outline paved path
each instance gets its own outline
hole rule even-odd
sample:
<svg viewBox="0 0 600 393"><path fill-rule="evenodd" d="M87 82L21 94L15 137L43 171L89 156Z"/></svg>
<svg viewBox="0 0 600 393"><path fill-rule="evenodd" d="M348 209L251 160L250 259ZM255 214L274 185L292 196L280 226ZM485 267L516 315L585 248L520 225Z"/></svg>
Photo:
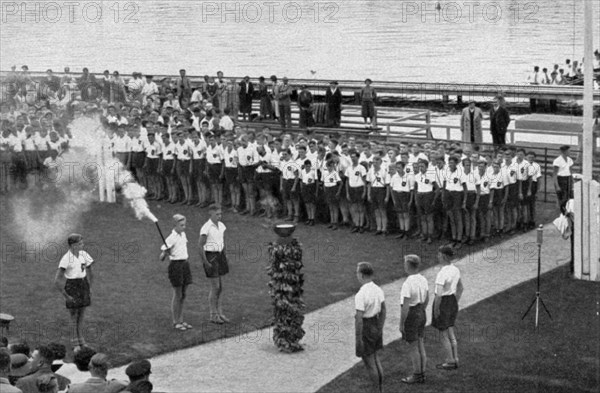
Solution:
<svg viewBox="0 0 600 393"><path fill-rule="evenodd" d="M272 344L270 328L242 335L151 358L152 372L151 379L157 391L172 392L279 392L283 391L304 392L313 392L353 366L360 360L354 356L354 303L352 297L305 315L305 350L295 354L280 354ZM460 302L460 309L467 307L536 276L537 272L537 259L536 232L532 231L481 252L475 253L456 262L462 273L465 291ZM550 223L545 229L542 251L542 273L567 263L569 258L569 243L563 239ZM399 338L400 299L399 294L403 279L384 285L388 314L384 334L384 345ZM430 281L430 290L433 291L433 281L440 267L436 266L421 272ZM126 379L123 367L110 371L109 377ZM72 375L74 382L81 381L81 375ZM62 371L68 376L70 369Z"/></svg>

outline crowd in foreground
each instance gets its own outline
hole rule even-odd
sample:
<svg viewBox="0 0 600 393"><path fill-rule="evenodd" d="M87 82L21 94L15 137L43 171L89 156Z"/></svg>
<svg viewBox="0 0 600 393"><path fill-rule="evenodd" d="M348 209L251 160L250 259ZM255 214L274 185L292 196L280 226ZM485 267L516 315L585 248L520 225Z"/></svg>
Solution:
<svg viewBox="0 0 600 393"><path fill-rule="evenodd" d="M153 386L149 379L151 372L151 365L149 361L144 359L134 361L128 365L125 371L128 381L107 378L108 372L111 367L108 356L102 353L98 353L90 347L85 346L74 353L74 365L79 373L89 377L85 382L74 384L67 378L60 373L61 368L69 368L71 364L62 363L67 353L64 345L56 343L50 343L38 346L32 351L26 341L21 341L8 345L8 340L2 336L2 348L0 348L0 392L5 393L55 393L59 392L80 393L91 393L95 392L110 393L122 392L127 393L152 393Z"/></svg>

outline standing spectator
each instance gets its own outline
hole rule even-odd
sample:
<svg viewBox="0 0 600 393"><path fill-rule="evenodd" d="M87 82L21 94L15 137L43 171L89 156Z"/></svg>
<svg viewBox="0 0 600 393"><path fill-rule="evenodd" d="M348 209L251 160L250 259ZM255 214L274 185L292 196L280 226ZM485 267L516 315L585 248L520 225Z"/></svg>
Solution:
<svg viewBox="0 0 600 393"><path fill-rule="evenodd" d="M143 102L146 102L149 97L154 99L154 98L158 96L159 92L158 86L156 84L153 80L153 75L146 75L146 82L143 87L142 90Z"/></svg>
<svg viewBox="0 0 600 393"><path fill-rule="evenodd" d="M500 96L496 96L493 103L493 106L490 112L490 128L494 146L498 148L506 144L506 135L508 126L511 120L508 112L505 108L505 102L504 98Z"/></svg>
<svg viewBox="0 0 600 393"><path fill-rule="evenodd" d="M292 87L288 83L288 78L284 76L283 82L279 87L277 96L278 104L279 108L280 122L282 128L292 128L291 115L291 103Z"/></svg>
<svg viewBox="0 0 600 393"><path fill-rule="evenodd" d="M199 242L200 254L203 264L206 276L211 281L211 286L209 294L210 322L222 324L230 321L223 313L222 308L222 294L223 290L222 277L229 272L228 264L224 249L225 247L224 235L226 227L221 221L222 213L220 205L213 204L209 208L210 219L201 227Z"/></svg>
<svg viewBox="0 0 600 393"><path fill-rule="evenodd" d="M459 363L457 349L457 341L455 329L455 322L458 311L458 303L462 295L463 287L459 269L452 263L451 259L454 255L454 250L448 246L441 246L438 250L438 260L443 266L436 276L435 285L435 297L433 305L433 312L432 325L441 332L442 338L442 345L445 351L446 357L446 361L436 366L438 369L451 370L458 369Z"/></svg>
<svg viewBox="0 0 600 393"><path fill-rule="evenodd" d="M386 317L386 308L384 294L383 290L373 282L374 271L372 265L367 262L358 263L356 275L361 285L359 292L355 296L355 308L356 312L355 319L356 355L362 359L374 384L379 392L383 392L383 371L381 363L377 355L378 351L383 350L383 329Z"/></svg>
<svg viewBox="0 0 600 393"><path fill-rule="evenodd" d="M427 318L426 315L426 309L429 299L429 292L427 279L419 273L419 269L421 262L420 258L416 255L406 255L404 262L404 268L408 276L402 286L401 291L401 314L400 329L402 338L407 342L410 347L410 355L413 366L413 375L401 379L402 383L412 384L425 382L424 372L426 368L426 355L424 343L424 330Z"/></svg>
<svg viewBox="0 0 600 393"><path fill-rule="evenodd" d="M340 90L338 87L338 81L332 81L329 88L326 93L325 101L327 105L327 127L340 127L341 121L341 113L342 95Z"/></svg>
<svg viewBox="0 0 600 393"><path fill-rule="evenodd" d="M553 179L559 205L561 212L565 212L565 207L569 199L574 198L573 189L573 179L571 169L574 163L570 156L570 146L566 145L560 148L560 154L553 162Z"/></svg>
<svg viewBox="0 0 600 393"><path fill-rule="evenodd" d="M238 114L240 106L240 95L241 87L236 82L236 78L231 78L229 83L227 86L225 94L226 94L226 107L220 108L222 112L228 108L230 113L230 115L234 122L238 122Z"/></svg>
<svg viewBox="0 0 600 393"><path fill-rule="evenodd" d="M463 148L466 149L474 144L478 144L482 143L482 128L483 112L476 104L474 100L469 100L469 106L463 109L461 117L461 124L460 122L463 144Z"/></svg>
<svg viewBox="0 0 600 393"><path fill-rule="evenodd" d="M274 119L274 120L278 120L280 116L278 97L279 93L279 87L280 85L276 76L274 75L273 75L270 77L271 81L271 104L273 109Z"/></svg>
<svg viewBox="0 0 600 393"><path fill-rule="evenodd" d="M70 234L68 240L69 251L61 258L55 278L55 285L65 298L66 302L66 306L70 313L72 322L75 329L76 338L72 338L72 342L76 344L74 348L75 351L79 350L85 343L82 331L83 321L86 308L91 304L90 293L90 288L93 282L92 265L94 261L90 255L83 248L84 244L82 235L78 234Z"/></svg>
<svg viewBox="0 0 600 393"><path fill-rule="evenodd" d="M377 97L376 91L371 86L372 80L368 78L365 81L365 87L362 88L360 92L361 104L362 108L361 113L364 120L365 129L372 129L376 127L375 122L375 101ZM369 119L370 123L366 120Z"/></svg>
<svg viewBox="0 0 600 393"><path fill-rule="evenodd" d="M0 348L0 391L3 393L22 393L22 390L15 387L11 385L8 378L11 373L11 357L9 353L5 348Z"/></svg>
<svg viewBox="0 0 600 393"><path fill-rule="evenodd" d="M239 107L242 114L242 120L246 122L246 117L248 117L248 121L252 121L252 100L254 92L254 86L250 79L247 75L240 84L239 96Z"/></svg>
<svg viewBox="0 0 600 393"><path fill-rule="evenodd" d="M64 391L70 383L69 379L63 376L53 373L51 369L54 358L54 352L48 347L41 344L33 353L31 361L32 373L18 380L16 384L16 387L26 393L36 393L40 392L37 384L38 378L44 375L48 375L56 377L57 379L59 390Z"/></svg>
<svg viewBox="0 0 600 393"><path fill-rule="evenodd" d="M171 309L172 313L172 320L174 328L181 331L185 331L193 327L183 320L183 306L186 295L187 288L192 282L192 277L190 267L188 260L187 239L185 232L186 224L186 217L180 214L173 215L174 229L165 241L166 245L161 246L161 251L160 259L163 261L168 254L170 262L168 269L168 274L169 280L173 288L173 293Z"/></svg>
<svg viewBox="0 0 600 393"><path fill-rule="evenodd" d="M543 83L542 78L539 73L539 66L535 66L534 71L528 78L529 83L533 85L539 85ZM533 114L537 111L537 100L533 98L530 98L530 109Z"/></svg>
<svg viewBox="0 0 600 393"><path fill-rule="evenodd" d="M314 126L314 120L312 114L312 110L313 98L312 93L308 90L307 85L301 85L301 90L298 96L299 116L299 128L303 129Z"/></svg>
<svg viewBox="0 0 600 393"><path fill-rule="evenodd" d="M223 73L219 70L217 73L217 79L215 83L216 86L215 107L223 110L227 105L227 96L226 94L227 84L224 79Z"/></svg>
<svg viewBox="0 0 600 393"><path fill-rule="evenodd" d="M260 111L259 120L268 119L272 118L273 114L272 105L269 93L268 87L265 82L265 79L262 75L260 78L259 76L258 94L260 101Z"/></svg>
<svg viewBox="0 0 600 393"><path fill-rule="evenodd" d="M181 99L186 98L189 100L191 97L192 91L191 82L190 78L186 76L186 70L182 68L179 72L180 76L177 78L175 83L176 87L177 96L181 103Z"/></svg>
<svg viewBox="0 0 600 393"><path fill-rule="evenodd" d="M94 75L89 72L88 68L83 68L83 72L82 75L77 82L77 84L81 94L81 98L83 101L87 101L95 99L97 95L96 92L96 80Z"/></svg>

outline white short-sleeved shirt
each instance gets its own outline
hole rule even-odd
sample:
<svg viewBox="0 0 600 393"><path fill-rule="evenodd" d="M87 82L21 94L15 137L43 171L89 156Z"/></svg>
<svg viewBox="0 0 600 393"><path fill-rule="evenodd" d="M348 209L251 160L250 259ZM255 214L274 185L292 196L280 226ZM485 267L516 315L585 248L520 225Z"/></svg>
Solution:
<svg viewBox="0 0 600 393"><path fill-rule="evenodd" d="M161 153L161 144L157 141L155 140L153 144L147 143L145 147L146 157L150 159L157 159Z"/></svg>
<svg viewBox="0 0 600 393"><path fill-rule="evenodd" d="M493 173L490 175L485 175L489 177L491 181L490 185L490 189L502 189L507 185L505 176L500 172L501 173Z"/></svg>
<svg viewBox="0 0 600 393"><path fill-rule="evenodd" d="M205 159L206 157L206 152L207 146L204 140L200 139L199 139L197 144L196 145L193 141L190 143L190 147L192 151L192 159L196 160L201 159Z"/></svg>
<svg viewBox="0 0 600 393"><path fill-rule="evenodd" d="M515 161L514 165L516 169L516 174L517 180L522 181L527 180L529 175L529 168L530 164L525 160L524 160L520 163L517 161Z"/></svg>
<svg viewBox="0 0 600 393"><path fill-rule="evenodd" d="M461 179L461 183L465 184L468 192L475 192L476 190L477 181L476 176L473 172L466 174L464 171Z"/></svg>
<svg viewBox="0 0 600 393"><path fill-rule="evenodd" d="M208 144L206 151L206 153L207 163L212 164L221 164L224 158L223 155L223 151L221 147L222 146L216 145L213 147L209 145Z"/></svg>
<svg viewBox="0 0 600 393"><path fill-rule="evenodd" d="M35 145L39 151L45 151L49 150L48 143L50 140L48 135L44 136L39 135L41 134L35 134L33 138Z"/></svg>
<svg viewBox="0 0 600 393"><path fill-rule="evenodd" d="M131 139L131 144L130 149L131 147L131 152L143 152L145 147L145 142L143 138L139 137L134 137L132 138Z"/></svg>
<svg viewBox="0 0 600 393"><path fill-rule="evenodd" d="M429 289L427 279L423 275L419 274L413 274L408 276L402 286L401 291L401 305L404 305L404 298L410 298L408 306L412 307L422 303L426 300Z"/></svg>
<svg viewBox="0 0 600 393"><path fill-rule="evenodd" d="M165 239L166 245L170 248L170 252L169 256L170 260L188 260L187 242L187 238L185 232L183 232L180 234L173 230L169 236ZM166 250L166 246L161 246L161 250Z"/></svg>
<svg viewBox="0 0 600 393"><path fill-rule="evenodd" d="M300 172L300 176L303 184L307 185L311 184L315 184L317 179L317 170L312 168L307 172L303 168Z"/></svg>
<svg viewBox="0 0 600 393"><path fill-rule="evenodd" d="M248 145L245 149L242 145L238 149L239 164L242 166L251 166L257 164L259 160L259 157L256 148L252 145L248 144Z"/></svg>
<svg viewBox="0 0 600 393"><path fill-rule="evenodd" d="M355 167L351 166L347 168L345 174L349 181L349 187L360 187L365 185L364 181L363 179L367 176L367 171L364 166L359 164Z"/></svg>
<svg viewBox="0 0 600 393"><path fill-rule="evenodd" d="M114 140L114 151L118 153L127 153L131 151L131 139L126 135L122 137L117 136Z"/></svg>
<svg viewBox="0 0 600 393"><path fill-rule="evenodd" d="M207 237L205 245L203 246L204 251L213 252L221 252L224 248L224 234L227 227L220 221L216 225L210 218L202 227L200 231L200 236L205 236Z"/></svg>
<svg viewBox="0 0 600 393"><path fill-rule="evenodd" d="M463 187L462 183L463 177L464 172L457 167L453 173L448 169L445 173L445 178L444 176L445 184L445 189L449 191L463 191Z"/></svg>
<svg viewBox="0 0 600 393"><path fill-rule="evenodd" d="M414 189L415 179L412 174L406 174L400 175L400 173L396 173L391 177L390 181L390 185L393 191L400 192L409 192Z"/></svg>
<svg viewBox="0 0 600 393"><path fill-rule="evenodd" d="M476 186L477 184L480 188L480 195L486 195L490 194L490 189L491 181L489 177L485 173L482 177L478 172L476 175L475 173Z"/></svg>
<svg viewBox="0 0 600 393"><path fill-rule="evenodd" d="M425 174L421 173L420 173L415 176L415 180L417 188L417 192L420 193L432 192L433 190L433 185L436 181L434 176L430 174L426 173Z"/></svg>
<svg viewBox="0 0 600 393"><path fill-rule="evenodd" d="M299 162L290 159L286 161L282 159L279 164L279 168L282 173L283 180L290 180L295 179L297 174L299 174L301 168Z"/></svg>
<svg viewBox="0 0 600 393"><path fill-rule="evenodd" d="M435 284L435 294L441 296L447 296L456 294L457 285L460 279L460 272L458 268L452 264L443 267L438 273L436 277ZM443 289L441 293L438 293L438 285L442 285Z"/></svg>
<svg viewBox="0 0 600 393"><path fill-rule="evenodd" d="M238 153L236 149L232 149L230 153L226 147L224 150L223 148L223 153L225 165L226 168L237 168L238 164Z"/></svg>
<svg viewBox="0 0 600 393"><path fill-rule="evenodd" d="M363 318L370 318L378 315L381 311L381 306L384 301L384 291L372 281L362 285L359 291L355 296L355 309L358 311L363 311Z"/></svg>
<svg viewBox="0 0 600 393"><path fill-rule="evenodd" d="M167 145L163 143L162 143L161 148L162 156L163 160L174 160L175 156L175 146L173 142L171 142Z"/></svg>
<svg viewBox="0 0 600 393"><path fill-rule="evenodd" d="M557 176L561 176L562 177L567 176L571 176L571 172L570 168L574 165L573 160L569 157L565 160L562 155L559 155L553 162L553 166L558 167L558 171Z"/></svg>
<svg viewBox="0 0 600 393"><path fill-rule="evenodd" d="M370 183L372 188L385 188L390 182L390 175L386 168L380 167L379 171L376 171L374 166L369 169L367 177L367 181Z"/></svg>
<svg viewBox="0 0 600 393"><path fill-rule="evenodd" d="M337 186L340 181L341 183L341 178L338 171L336 170L330 172L327 170L321 172L321 179L325 187L333 187Z"/></svg>
<svg viewBox="0 0 600 393"><path fill-rule="evenodd" d="M67 279L80 279L86 277L86 268L90 266L94 261L90 255L86 252L82 250L79 251L79 255L77 256L74 255L70 249L61 259L59 263L59 268L66 269L64 274Z"/></svg>
<svg viewBox="0 0 600 393"><path fill-rule="evenodd" d="M25 151L35 151L36 149L36 145L35 140L33 134L32 136L24 138L22 141L22 145Z"/></svg>
<svg viewBox="0 0 600 393"><path fill-rule="evenodd" d="M177 142L175 146L175 152L179 161L188 161L192 158L191 157L189 149L189 145L187 141L184 141L184 143Z"/></svg>
<svg viewBox="0 0 600 393"><path fill-rule="evenodd" d="M537 182L540 177L542 176L541 172L541 168L539 164L535 162L532 162L528 167L528 176L531 177L531 178L533 182Z"/></svg>

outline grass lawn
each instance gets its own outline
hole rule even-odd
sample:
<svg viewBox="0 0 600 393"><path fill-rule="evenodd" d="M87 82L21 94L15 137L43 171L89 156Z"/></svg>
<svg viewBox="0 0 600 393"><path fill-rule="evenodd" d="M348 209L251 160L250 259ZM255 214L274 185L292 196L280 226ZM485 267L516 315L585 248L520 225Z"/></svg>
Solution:
<svg viewBox="0 0 600 393"><path fill-rule="evenodd" d="M167 276L167 263L158 260L161 241L154 224L148 220L138 221L128 206L96 203L70 231L84 234L87 250L96 261L94 265L95 282L92 291L92 306L87 310L85 335L89 345L110 355L115 367L138 357L148 357L261 328L269 325L272 310L268 293L266 267L268 260L267 243L276 237L265 220L225 212L223 221L228 228L226 238L231 272L224 280L224 311L233 322L223 327L208 323L208 283L199 261L197 239L200 227L208 218L208 210L153 202L149 207L158 218L165 236L170 232L170 218L176 211L188 217L188 246L194 283L189 289L185 310L185 320L195 326L192 331L180 332L172 329L170 311L171 289ZM31 345L53 341L69 344L70 333L69 318L62 296L53 288L53 280L60 258L66 250L66 240L61 240L63 248L58 252L55 247L37 243L34 238L24 244L14 236L10 224L19 219L10 212L4 196L0 201L0 242L2 249L0 288L1 311L15 316L8 335L10 340L26 339ZM365 234L350 234L348 230L331 231L320 225L309 227L300 224L295 233L303 245L304 259L306 313L355 294L359 287L354 274L356 263L364 259L375 263L381 285L404 276L400 261L404 253L420 253L427 269L434 262L435 251L441 241L428 246L415 241L402 241ZM540 221L546 222L556 217L554 204L539 204ZM461 254L481 249L482 245L462 248ZM52 223L48 223L46 231L52 231Z"/></svg>
<svg viewBox="0 0 600 393"><path fill-rule="evenodd" d="M406 386L399 380L411 373L412 368L405 343L397 340L385 347L381 357L385 380L384 391L439 392L597 392L600 385L600 321L598 315L598 302L600 298L600 287L597 283L574 280L567 278L568 267L562 267L542 276L541 287L542 298L552 314L552 322L542 310L539 334L534 333L534 309L523 322L521 318L535 294L535 280L524 283L476 304L460 312L457 323L460 367L457 371L436 370L435 365L442 362L444 357L437 331L431 327L426 327L426 348L428 359L425 385ZM363 365L359 364L320 389L318 393L339 392L367 392L369 388L367 372Z"/></svg>

